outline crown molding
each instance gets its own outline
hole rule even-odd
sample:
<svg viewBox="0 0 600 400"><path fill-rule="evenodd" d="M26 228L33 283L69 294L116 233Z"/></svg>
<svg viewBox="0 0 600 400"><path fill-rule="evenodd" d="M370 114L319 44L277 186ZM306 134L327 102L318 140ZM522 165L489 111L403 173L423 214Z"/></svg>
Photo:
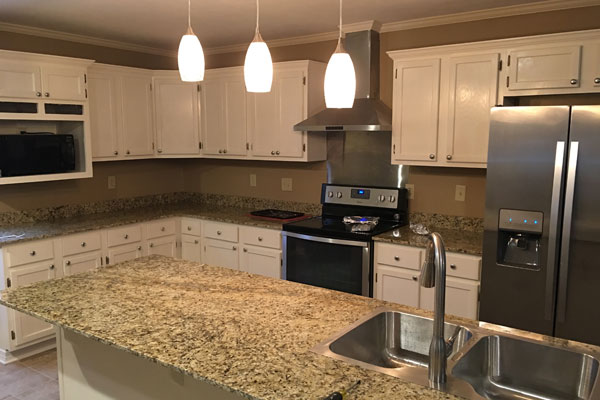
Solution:
<svg viewBox="0 0 600 400"><path fill-rule="evenodd" d="M481 20L536 13L600 5L600 0L547 0L542 2L501 7L483 10L436 16L382 24L381 28L381 32L389 32L407 30L440 25L444 25Z"/></svg>
<svg viewBox="0 0 600 400"><path fill-rule="evenodd" d="M368 30L372 30L378 32L380 32L382 25L379 21L375 20L366 21L349 24L344 24L342 29L344 33L358 32Z"/></svg>

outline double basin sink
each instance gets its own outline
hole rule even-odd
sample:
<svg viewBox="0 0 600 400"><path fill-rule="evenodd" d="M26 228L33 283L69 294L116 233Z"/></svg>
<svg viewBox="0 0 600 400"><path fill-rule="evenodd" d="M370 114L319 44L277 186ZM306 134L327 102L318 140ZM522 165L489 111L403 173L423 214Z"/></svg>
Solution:
<svg viewBox="0 0 600 400"><path fill-rule="evenodd" d="M600 390L596 386L600 356L582 345L572 344L565 346L566 341L555 341L564 345L543 342L541 335L530 334L523 336L477 326L462 326L445 322L445 337L447 341L447 383L440 390L470 399L600 399ZM428 386L429 347L433 330L433 319L387 309L379 309L313 349L314 352L397 377L406 381Z"/></svg>

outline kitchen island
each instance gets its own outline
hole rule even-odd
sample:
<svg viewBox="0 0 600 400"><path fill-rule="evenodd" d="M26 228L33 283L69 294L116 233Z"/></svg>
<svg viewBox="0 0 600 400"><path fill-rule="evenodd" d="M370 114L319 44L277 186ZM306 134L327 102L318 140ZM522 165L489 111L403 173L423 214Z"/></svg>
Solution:
<svg viewBox="0 0 600 400"><path fill-rule="evenodd" d="M385 306L415 313L423 312L369 298L259 276L223 268L158 256L151 256L81 274L3 292L0 303L51 322L58 327L59 374L62 400L81 398L173 399L196 398L219 399L249 398L254 399L317 399L362 380L349 399L424 399L455 398L446 394L311 352L311 348L374 309Z"/></svg>

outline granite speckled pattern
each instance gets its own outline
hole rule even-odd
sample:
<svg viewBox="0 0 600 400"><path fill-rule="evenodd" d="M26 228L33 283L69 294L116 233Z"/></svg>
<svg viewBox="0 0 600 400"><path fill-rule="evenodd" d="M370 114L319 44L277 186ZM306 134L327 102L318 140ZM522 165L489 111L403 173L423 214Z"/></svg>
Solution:
<svg viewBox="0 0 600 400"><path fill-rule="evenodd" d="M453 216L433 213L433 214L417 212L419 213L410 213L409 219L411 223L422 224L428 226L434 226L440 229L449 229L473 232L483 232L483 218L458 216Z"/></svg>
<svg viewBox="0 0 600 400"><path fill-rule="evenodd" d="M207 265L157 256L152 256L77 275L2 292L0 303L40 318L59 326L123 350L251 399L318 399L359 379L363 382L347 399L456 399L456 397L313 353L309 349L376 308L385 306L416 313L427 314L413 309L373 299Z"/></svg>
<svg viewBox="0 0 600 400"><path fill-rule="evenodd" d="M483 233L470 231L435 227L429 227L429 231L440 233L444 242L446 251L451 252L461 253L478 256L482 256L483 242ZM377 242L383 242L420 247L427 247L428 239L411 231L408 225L398 229L375 236L374 239Z"/></svg>

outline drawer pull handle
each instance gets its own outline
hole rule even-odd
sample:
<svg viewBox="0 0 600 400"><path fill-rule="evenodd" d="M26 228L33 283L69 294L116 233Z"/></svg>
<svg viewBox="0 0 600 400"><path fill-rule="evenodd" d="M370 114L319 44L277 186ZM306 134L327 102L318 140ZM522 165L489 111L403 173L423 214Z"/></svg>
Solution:
<svg viewBox="0 0 600 400"><path fill-rule="evenodd" d="M434 158L435 160L435 156L433 153L429 155L429 158L433 160Z"/></svg>
<svg viewBox="0 0 600 400"><path fill-rule="evenodd" d="M276 155L280 155L280 151L276 151L275 153Z"/></svg>
<svg viewBox="0 0 600 400"><path fill-rule="evenodd" d="M456 270L457 266L455 264L451 264L450 267L451 269Z"/></svg>
<svg viewBox="0 0 600 400"><path fill-rule="evenodd" d="M69 265L67 266L71 265L71 261L66 261L66 265Z"/></svg>
<svg viewBox="0 0 600 400"><path fill-rule="evenodd" d="M114 151L113 153L114 155L118 155L118 151Z"/></svg>
<svg viewBox="0 0 600 400"><path fill-rule="evenodd" d="M217 231L217 235L221 235L223 233L221 231Z"/></svg>
<svg viewBox="0 0 600 400"><path fill-rule="evenodd" d="M258 239L258 241L263 241L263 238L259 236Z"/></svg>
<svg viewBox="0 0 600 400"><path fill-rule="evenodd" d="M45 97L49 97L50 95L50 93L49 92L45 92L44 95Z"/></svg>
<svg viewBox="0 0 600 400"><path fill-rule="evenodd" d="M81 247L85 247L86 246L86 242L85 241L81 243Z"/></svg>
<svg viewBox="0 0 600 400"><path fill-rule="evenodd" d="M190 227L189 225L187 228L188 231L191 231L192 229L191 225Z"/></svg>
<svg viewBox="0 0 600 400"><path fill-rule="evenodd" d="M124 236L124 239L128 239L129 237L128 233L127 235L126 233Z"/></svg>
<svg viewBox="0 0 600 400"><path fill-rule="evenodd" d="M243 252L247 252L247 248L243 248Z"/></svg>
<svg viewBox="0 0 600 400"><path fill-rule="evenodd" d="M149 247L152 248L154 247L154 244L152 243L150 243Z"/></svg>
<svg viewBox="0 0 600 400"><path fill-rule="evenodd" d="M414 276L412 277L413 281L417 281L418 279L418 277L416 276Z"/></svg>
<svg viewBox="0 0 600 400"><path fill-rule="evenodd" d="M598 77L594 79L594 83L596 84L600 84L600 77Z"/></svg>
<svg viewBox="0 0 600 400"><path fill-rule="evenodd" d="M164 232L166 228L165 227L161 227L161 231Z"/></svg>
<svg viewBox="0 0 600 400"><path fill-rule="evenodd" d="M142 250L142 246L138 246L137 249L137 250L141 251Z"/></svg>
<svg viewBox="0 0 600 400"><path fill-rule="evenodd" d="M198 240L194 240L194 244L198 244L200 242Z"/></svg>
<svg viewBox="0 0 600 400"><path fill-rule="evenodd" d="M401 260L400 259L400 257L398 256L394 256L394 260L397 261Z"/></svg>
<svg viewBox="0 0 600 400"><path fill-rule="evenodd" d="M36 92L36 96L39 97L43 96L42 95L42 93L40 92Z"/></svg>
<svg viewBox="0 0 600 400"><path fill-rule="evenodd" d="M578 82L578 80L576 79L571 79L570 82L571 85L576 85Z"/></svg>
<svg viewBox="0 0 600 400"><path fill-rule="evenodd" d="M271 155L275 155L275 151L271 151Z"/></svg>
<svg viewBox="0 0 600 400"><path fill-rule="evenodd" d="M52 270L54 270L55 266L54 265L50 265L49 269Z"/></svg>
<svg viewBox="0 0 600 400"><path fill-rule="evenodd" d="M35 256L36 255L36 251L34 250L33 249L30 253L31 256Z"/></svg>
<svg viewBox="0 0 600 400"><path fill-rule="evenodd" d="M234 250L237 250L237 248L238 247L234 246L233 245L232 250L236 251Z"/></svg>

